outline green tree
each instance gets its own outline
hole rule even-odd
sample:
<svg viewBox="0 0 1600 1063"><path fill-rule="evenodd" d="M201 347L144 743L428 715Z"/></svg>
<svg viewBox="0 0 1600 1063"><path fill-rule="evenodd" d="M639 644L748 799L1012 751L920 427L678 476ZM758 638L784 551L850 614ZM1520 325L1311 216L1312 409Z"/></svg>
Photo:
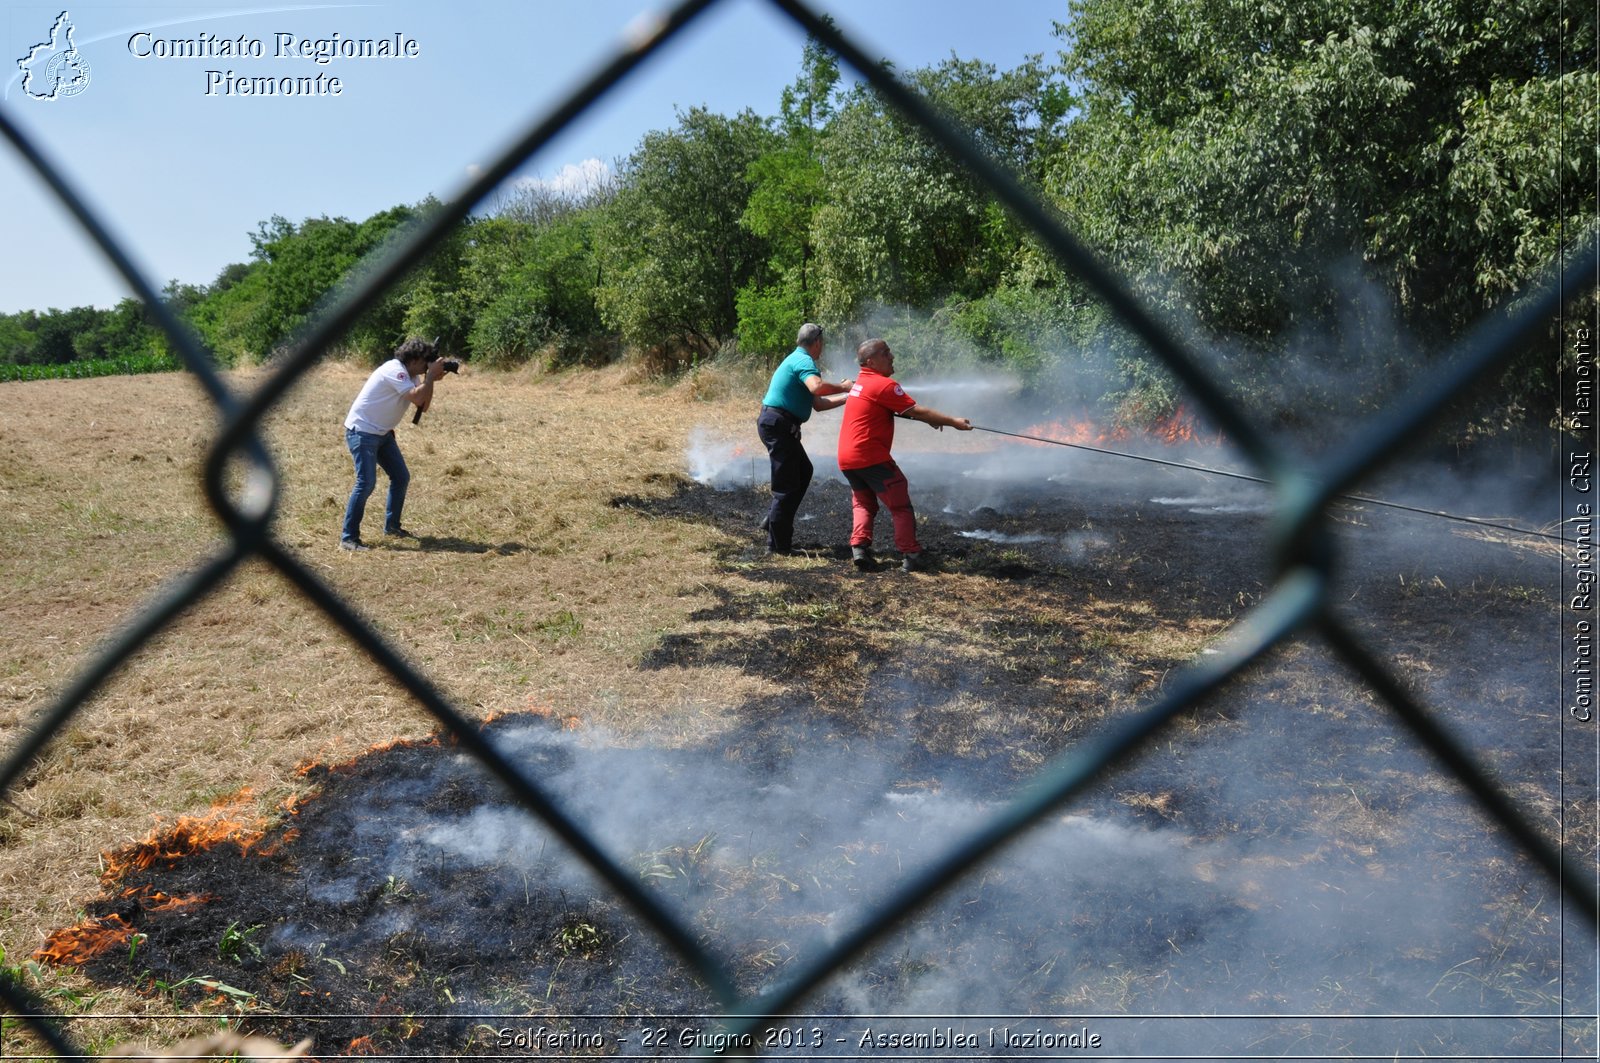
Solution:
<svg viewBox="0 0 1600 1063"><path fill-rule="evenodd" d="M561 190L542 184L524 184L499 201L492 215L470 219L462 237L465 246L459 286L461 298L471 319L469 345L472 355L493 363L521 362L543 351L552 366L581 359L595 347L603 347L604 328L595 299L595 288L602 273L593 236L598 217L612 194L612 186L604 174L598 174L584 186Z"/></svg>
<svg viewBox="0 0 1600 1063"><path fill-rule="evenodd" d="M221 364L232 365L255 356L250 328L265 301L267 293L266 276L270 267L264 258L247 263L231 264L223 269L216 280L189 306L180 303L175 307L198 331L203 341Z"/></svg>
<svg viewBox="0 0 1600 1063"><path fill-rule="evenodd" d="M836 109L835 95L839 79L838 61L812 38L803 49L800 76L781 93L777 143L751 163L747 175L752 187L740 224L765 241L770 251L764 267L739 291L737 302L739 340L745 350L771 350L788 346L799 323L815 317L816 301L812 276L814 255L813 228L815 213L824 196L825 186L819 143Z"/></svg>
<svg viewBox="0 0 1600 1063"><path fill-rule="evenodd" d="M474 356L501 363L520 361L548 348L552 365L578 358L604 330L594 296L598 266L593 247L594 210L574 208L562 214L541 214L541 222L527 222L508 215L474 221L468 236L470 248L463 270L463 289L474 313L470 344Z"/></svg>
<svg viewBox="0 0 1600 1063"><path fill-rule="evenodd" d="M128 296L123 299L110 311L95 311L93 326L84 329L74 337L73 346L78 359L121 358L135 358L164 349L142 303Z"/></svg>
<svg viewBox="0 0 1600 1063"><path fill-rule="evenodd" d="M12 314L0 315L0 362L8 364L33 364L36 360L33 354L37 335L38 315L32 309Z"/></svg>
<svg viewBox="0 0 1600 1063"><path fill-rule="evenodd" d="M105 312L92 307L76 307L64 311L52 308L37 316L33 349L29 359L36 364L66 364L81 357L78 344L81 336L85 345L93 349L92 336L97 333Z"/></svg>
<svg viewBox="0 0 1600 1063"><path fill-rule="evenodd" d="M294 227L278 216L263 224L252 239L261 268L259 280L232 302L242 303L248 294L251 307L239 333L246 354L260 359L293 340L306 327L315 312L361 280L374 259L369 258L439 204L430 199L416 206L398 206L378 213L359 223L342 218L314 217ZM404 338L408 288L405 282L391 289L349 331L344 340L349 347L371 358L388 352ZM253 279L247 276L230 290L242 289ZM424 265L411 278L426 270Z"/></svg>
<svg viewBox="0 0 1600 1063"><path fill-rule="evenodd" d="M377 350L386 357L394 345L381 330L398 316L397 338L415 336L430 340L437 338L444 351L464 352L472 325L472 309L462 289L462 277L467 255L467 225L463 224L456 227L434 246L425 259L383 298L375 318L378 325L371 338Z"/></svg>
<svg viewBox="0 0 1600 1063"><path fill-rule="evenodd" d="M602 319L632 346L660 351L677 346L708 354L734 336L737 325L736 293L750 281L767 259L766 242L740 225L750 194L749 166L772 146L774 135L765 122L748 110L731 119L696 107L681 115L673 131L649 133L621 169L616 196L601 213L594 231L597 255L608 266L595 291Z"/></svg>
<svg viewBox="0 0 1600 1063"><path fill-rule="evenodd" d="M346 219L323 217L305 220L290 232L262 243L257 251L268 267L263 273L263 295L245 327L244 341L253 357L264 358L303 327L313 310L317 308L362 258L356 246L359 225Z"/></svg>
<svg viewBox="0 0 1600 1063"><path fill-rule="evenodd" d="M1144 283L1155 301L1209 333L1233 335L1258 354L1233 366L1246 391L1290 335L1321 334L1327 349L1352 348L1375 334L1372 314L1361 306L1361 285L1340 280L1350 270L1388 296L1421 346L1439 348L1503 296L1532 280L1559 245L1563 223L1583 230L1595 218L1595 32L1593 19L1563 18L1558 0L1493 5L1477 0L1371 0L1288 4L1239 0L1079 0L1065 34L1064 70L1076 88L1078 112L1050 171L1051 194L1075 230ZM1511 380L1515 389L1538 391L1548 379L1531 350ZM1376 402L1393 373L1376 350L1360 368Z"/></svg>
<svg viewBox="0 0 1600 1063"><path fill-rule="evenodd" d="M996 287L1023 244L1020 230L947 153L867 87L853 90L828 129L820 150L826 187L814 220L813 242L819 249L819 306L824 322L836 324L855 319L874 302L921 308L983 296ZM906 80L968 133L990 157L1028 180L1041 171L1041 153L1054 143L1059 115L1048 72L1036 58L1011 71L953 57L937 66L913 72Z"/></svg>

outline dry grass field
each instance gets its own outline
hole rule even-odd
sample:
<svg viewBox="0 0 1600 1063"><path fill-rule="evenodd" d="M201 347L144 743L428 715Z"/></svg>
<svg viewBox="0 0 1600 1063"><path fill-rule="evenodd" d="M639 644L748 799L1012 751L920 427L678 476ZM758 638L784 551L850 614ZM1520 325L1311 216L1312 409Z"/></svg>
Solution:
<svg viewBox="0 0 1600 1063"><path fill-rule="evenodd" d="M679 625L718 577L704 526L656 526L609 505L613 495L680 474L684 437L694 420L745 412L749 399L694 402L688 390L626 384L620 371L535 381L496 373L451 378L423 423L402 435L414 480L406 517L422 544L387 542L380 537L382 484L368 512L369 553L351 556L335 548L351 472L338 425L365 372L335 364L301 384L269 426L283 482L278 532L284 542L407 652L459 708L477 715L548 706L621 731L701 732L754 684L732 669L641 672L635 664L659 632ZM271 570L256 564L196 606L117 675L62 734L7 801L0 852L0 942L13 962L31 955L51 928L70 924L96 888L101 854L248 787L264 814L288 797L300 762L347 757L369 744L428 733L432 721ZM6 587L0 732L12 738L90 655L169 580L219 548L221 533L199 490L199 469L216 421L193 383L177 374L5 386L9 415L0 431L9 460L0 480ZM253 385L247 371L229 379L241 391ZM133 1000L111 1009L142 1010Z"/></svg>
<svg viewBox="0 0 1600 1063"><path fill-rule="evenodd" d="M602 739L607 749L645 748L778 773L807 742L882 763L891 789L935 795L954 785L993 798L1103 722L1149 700L1263 591L1259 517L1218 528L1129 504L1045 503L987 516L1012 538L963 539L940 514L938 492L919 493L929 537L947 560L932 574L856 573L840 559L848 502L836 483L815 487L801 557L768 559L757 548L761 490L712 492L685 477L685 452L697 428L744 434L761 381L706 373L666 386L617 368L546 376L471 371L443 383L433 411L400 436L414 478L405 519L418 541L381 538L382 482L367 511L368 553L335 548L351 474L338 423L365 372L334 363L303 380L268 423L283 488L276 536L382 631L469 717L533 712ZM1182 880L1207 896L1176 913L1186 928L1155 933L1139 904L1163 904L1152 881L1086 888L1102 911L1064 912L1056 930L1113 930L1140 951L1029 960L1040 1008L1108 1013L1176 1002L1174 977L1214 916L1295 922L1308 889L1330 940L1361 922L1405 927L1418 913L1369 898L1470 881L1472 900L1440 905L1441 927L1384 961L1375 986L1402 968L1441 1008L1544 1009L1566 992L1547 949L1556 927L1539 877L1501 847L1477 859L1484 825L1361 691L1313 646L1293 644L1227 703L1176 726L1151 755L1097 790L1088 806L1150 832L1182 828ZM6 969L62 1012L130 1017L74 1030L99 1050L130 1039L162 1045L194 1031L170 1011L216 1012L218 996L154 991L175 973L109 978L29 961L48 935L96 910L107 856L221 801L239 822L271 830L287 803L315 793L302 766L349 761L374 745L428 736L434 721L266 566L255 562L194 607L120 671L68 725L0 806L0 939ZM144 601L222 545L197 483L215 419L191 382L177 375L0 386L1 528L0 737L9 743ZM1561 818L1561 798L1539 779L1554 746L1539 724L1551 662L1552 558L1510 542L1451 538L1451 555L1412 549L1400 533L1345 588L1408 681L1445 702L1462 732L1488 740L1494 764L1547 826ZM1204 998L1208 1007L1374 1012L1390 1003L1330 965L1326 980L1273 995L1251 974ZM603 929L561 916L559 941L526 954L550 1001L564 966L605 953ZM866 979L901 1007L942 954L907 949ZM701 914L703 932L732 951L752 990L790 948L728 940L727 926ZM682 881L700 852L666 842L641 873ZM732 895L749 879L709 863L694 873L709 894ZM1053 522L1071 531L1071 549L1039 552L1021 532ZM242 898L217 921L231 930L271 919ZM567 1006L605 1012L619 1001L572 993ZM533 1007L527 985L496 998L507 1009ZM5 1058L28 1051L28 1035L9 1024ZM1384 908L1383 918L1339 898L1355 891ZM424 889L389 878L386 903ZM812 867L816 889L855 887ZM1382 520L1370 514L1349 518L1358 536ZM1295 966L1257 950L1244 964ZM865 841L838 850L887 859ZM270 1013L265 982L248 999ZM1502 670L1489 648L1524 662ZM414 1034L388 1028L394 1050ZM1568 1036L1593 1045L1593 1025ZM597 936L577 949L574 926ZM244 391L256 373L229 376Z"/></svg>

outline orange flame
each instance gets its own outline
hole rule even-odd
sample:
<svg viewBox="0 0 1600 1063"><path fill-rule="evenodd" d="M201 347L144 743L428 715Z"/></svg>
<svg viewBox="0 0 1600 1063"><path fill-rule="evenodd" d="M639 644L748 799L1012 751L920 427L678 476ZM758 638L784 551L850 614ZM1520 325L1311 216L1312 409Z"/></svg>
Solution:
<svg viewBox="0 0 1600 1063"><path fill-rule="evenodd" d="M131 871L147 869L158 864L169 865L187 856L208 850L222 843L231 842L245 855L265 834L264 827L233 818L234 808L217 808L205 816L182 816L168 829L157 828L145 839L116 852L102 853L106 867L101 880L108 884L118 881Z"/></svg>
<svg viewBox="0 0 1600 1063"><path fill-rule="evenodd" d="M300 837L300 830L291 828L282 833L278 840L259 850L259 855L266 857L274 856L285 846L292 844Z"/></svg>
<svg viewBox="0 0 1600 1063"><path fill-rule="evenodd" d="M216 803L206 816L181 816L169 827L156 826L147 838L117 851L101 853L104 864L101 881L108 889L132 872L171 863L226 842L237 846L242 857L267 833L262 824L246 822L241 815L252 799L251 791L247 789ZM79 965L113 948L127 945L137 931L121 914L113 913L52 932L33 958L47 963ZM172 895L145 885L124 887L119 898L133 901L138 912L162 912L192 907L215 900L214 894Z"/></svg>
<svg viewBox="0 0 1600 1063"><path fill-rule="evenodd" d="M1087 419L1070 422L1058 421L1030 426L1019 433L1057 442L1086 445L1098 445L1126 440L1130 433L1120 426L1109 429L1103 429ZM1032 440L1025 440L1028 445L1041 446L1046 444Z"/></svg>
<svg viewBox="0 0 1600 1063"><path fill-rule="evenodd" d="M1054 441L1089 446L1144 440L1158 442L1168 445L1204 442L1198 428L1195 416L1182 406L1170 414L1155 421L1141 431L1135 431L1122 424L1104 428L1087 418L1070 421L1057 421L1031 426L1020 433ZM1219 432L1213 441L1215 445L1221 445L1222 437ZM1033 441L1031 445L1045 445Z"/></svg>
<svg viewBox="0 0 1600 1063"><path fill-rule="evenodd" d="M207 903L215 899L215 895L206 893L183 896L173 896L156 892L151 895L152 903L147 906L146 911L166 911L183 909Z"/></svg>
<svg viewBox="0 0 1600 1063"><path fill-rule="evenodd" d="M344 1053L351 1056L372 1056L380 1053L378 1049L369 1036L361 1036L352 1040Z"/></svg>
<svg viewBox="0 0 1600 1063"><path fill-rule="evenodd" d="M121 897L135 899L142 910L151 912L176 910L191 907L210 902L215 899L215 895L207 893L183 896L174 896L158 890L152 890L148 885L124 888Z"/></svg>
<svg viewBox="0 0 1600 1063"><path fill-rule="evenodd" d="M441 735L435 734L422 738L396 738L375 743L353 756L333 764L326 764L320 760L308 760L297 764L294 770L299 777L305 777L319 770L331 773L351 771L358 762L368 755L400 748L418 748L441 745Z"/></svg>
<svg viewBox="0 0 1600 1063"><path fill-rule="evenodd" d="M526 704L521 707L493 711L481 721L480 726L485 728L507 718L523 716L558 721L564 730L579 730L582 725L581 717L571 714L562 714L552 707L538 701L533 697L529 697Z"/></svg>
<svg viewBox="0 0 1600 1063"><path fill-rule="evenodd" d="M1208 441L1202 439L1196 416L1181 405L1170 415L1157 421L1147 430L1147 434L1156 438L1170 445L1180 443L1199 443ZM1209 444L1220 446L1224 439L1219 431Z"/></svg>
<svg viewBox="0 0 1600 1063"><path fill-rule="evenodd" d="M535 716L558 721L564 730L573 731L580 729L582 725L581 717L571 714L562 714L550 706L535 702L531 698L526 711L530 714Z"/></svg>
<svg viewBox="0 0 1600 1063"><path fill-rule="evenodd" d="M54 931L47 937L44 945L33 953L33 960L54 965L80 965L109 950L127 945L136 929L116 913L87 920L75 926Z"/></svg>
<svg viewBox="0 0 1600 1063"><path fill-rule="evenodd" d="M485 728L511 717L523 717L554 718L557 714L555 709L539 701L536 696L529 696L523 705L502 709L493 710L480 721L480 727Z"/></svg>

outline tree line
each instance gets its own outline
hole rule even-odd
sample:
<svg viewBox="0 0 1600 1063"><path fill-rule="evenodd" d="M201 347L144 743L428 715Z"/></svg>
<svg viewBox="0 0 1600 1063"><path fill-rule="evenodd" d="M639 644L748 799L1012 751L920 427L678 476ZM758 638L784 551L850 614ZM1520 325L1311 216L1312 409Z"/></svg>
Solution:
<svg viewBox="0 0 1600 1063"><path fill-rule="evenodd" d="M1470 325L1543 276L1551 259L1594 235L1596 212L1596 25L1554 0L1298 0L1077 0L1053 31L1054 48L1010 70L958 58L898 74L1017 175L1059 219L1183 334L1214 353L1241 399L1267 404L1285 419L1382 406L1416 366L1440 357ZM468 219L343 338L351 353L378 359L406 335L441 336L447 349L486 364L595 362L629 350L668 370L714 355L768 359L790 348L798 322L815 319L842 341L871 330L920 360L964 358L1004 366L1044 392L1069 376L1132 420L1169 414L1177 399L1170 381L1110 319L1104 307L926 135L865 85L847 85L832 54L811 41L772 116L683 111L672 128L647 134L613 174L575 192L525 185ZM267 219L251 237L253 254L206 285L169 284L164 296L224 363L262 359L288 344L364 259L438 205L430 200L366 218ZM0 315L0 363L43 364L167 354L141 305L130 299L113 308ZM1564 343L1535 340L1522 352L1471 429L1487 433L1550 423ZM1286 375L1309 363L1319 370L1291 385Z"/></svg>

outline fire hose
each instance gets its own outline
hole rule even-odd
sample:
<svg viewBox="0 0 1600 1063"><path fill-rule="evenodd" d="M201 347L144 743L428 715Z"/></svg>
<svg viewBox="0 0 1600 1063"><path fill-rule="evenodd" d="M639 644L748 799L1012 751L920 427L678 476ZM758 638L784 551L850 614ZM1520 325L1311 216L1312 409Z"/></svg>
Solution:
<svg viewBox="0 0 1600 1063"><path fill-rule="evenodd" d="M1270 486L1274 481L1253 475L1108 449L1039 436L1008 431L974 424L972 429L998 435L1077 449L1105 455L1126 458L1216 476L1232 478ZM1422 508L1368 496L1352 494L1337 495L1338 500L1387 507L1416 514L1440 518L1476 526L1496 529L1522 535L1564 542L1563 535L1518 527L1489 520Z"/></svg>

